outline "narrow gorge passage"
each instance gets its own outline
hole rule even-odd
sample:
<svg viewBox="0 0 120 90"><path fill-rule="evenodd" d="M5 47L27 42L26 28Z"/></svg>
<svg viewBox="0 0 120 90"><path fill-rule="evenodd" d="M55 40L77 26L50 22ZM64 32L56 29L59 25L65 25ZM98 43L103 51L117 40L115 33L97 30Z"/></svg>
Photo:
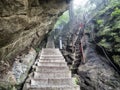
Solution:
<svg viewBox="0 0 120 90"><path fill-rule="evenodd" d="M120 0L0 0L0 90L120 90Z"/></svg>

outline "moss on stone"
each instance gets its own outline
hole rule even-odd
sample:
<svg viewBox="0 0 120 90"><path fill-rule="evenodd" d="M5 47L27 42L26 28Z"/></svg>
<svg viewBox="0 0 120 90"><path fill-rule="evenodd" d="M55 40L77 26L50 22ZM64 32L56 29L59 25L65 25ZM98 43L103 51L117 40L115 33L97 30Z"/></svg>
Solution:
<svg viewBox="0 0 120 90"><path fill-rule="evenodd" d="M0 85L0 90L17 90L15 86L8 84L10 85Z"/></svg>
<svg viewBox="0 0 120 90"><path fill-rule="evenodd" d="M112 7L110 7L101 11L95 18L95 21L98 23L95 23L95 29L99 30L96 34L98 38L99 36L101 40L99 40L98 44L102 46L108 51L113 54L112 56L115 63L119 65L120 67L120 57L119 55L115 55L115 53L118 54L120 53L120 10L119 6L120 4L117 4ZM102 20L104 20L104 24L103 22ZM104 25L101 25L102 24Z"/></svg>
<svg viewBox="0 0 120 90"><path fill-rule="evenodd" d="M120 37L118 36L114 36L115 40L115 42L116 42L120 43Z"/></svg>
<svg viewBox="0 0 120 90"><path fill-rule="evenodd" d="M104 36L107 34L109 34L111 30L109 26L107 26L102 29L104 30L99 30L98 34L99 32L99 35Z"/></svg>
<svg viewBox="0 0 120 90"><path fill-rule="evenodd" d="M120 67L120 55L114 55L112 56L116 64L117 63Z"/></svg>
<svg viewBox="0 0 120 90"><path fill-rule="evenodd" d="M113 22L115 23L115 24L112 29L114 31L119 31L120 29L120 20L118 21Z"/></svg>

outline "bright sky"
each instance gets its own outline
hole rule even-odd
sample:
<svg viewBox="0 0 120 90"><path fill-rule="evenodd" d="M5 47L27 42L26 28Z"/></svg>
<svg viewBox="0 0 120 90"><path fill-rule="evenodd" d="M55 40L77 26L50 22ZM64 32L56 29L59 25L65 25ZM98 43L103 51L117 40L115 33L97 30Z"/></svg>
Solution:
<svg viewBox="0 0 120 90"><path fill-rule="evenodd" d="M75 9L80 6L83 7L85 5L88 0L73 0L74 7Z"/></svg>

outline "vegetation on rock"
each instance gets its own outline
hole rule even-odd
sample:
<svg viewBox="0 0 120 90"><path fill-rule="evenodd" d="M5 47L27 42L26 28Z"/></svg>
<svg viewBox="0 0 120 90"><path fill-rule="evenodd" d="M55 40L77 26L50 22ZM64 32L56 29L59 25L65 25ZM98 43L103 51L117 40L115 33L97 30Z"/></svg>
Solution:
<svg viewBox="0 0 120 90"><path fill-rule="evenodd" d="M112 62L115 62L120 68L120 57L119 59L120 55L120 7L117 6L120 5L119 3L115 4L112 4L114 5L110 7L109 5L109 8L107 10L103 10L100 12L101 13L97 15L95 20L98 20L95 22L97 22L95 26L95 30L96 29L98 30L97 34L96 34L98 38L101 37L102 37L99 42L98 44L102 46L110 53L111 53L110 55L114 61ZM104 19L104 24L103 22ZM112 53L112 57L111 55Z"/></svg>

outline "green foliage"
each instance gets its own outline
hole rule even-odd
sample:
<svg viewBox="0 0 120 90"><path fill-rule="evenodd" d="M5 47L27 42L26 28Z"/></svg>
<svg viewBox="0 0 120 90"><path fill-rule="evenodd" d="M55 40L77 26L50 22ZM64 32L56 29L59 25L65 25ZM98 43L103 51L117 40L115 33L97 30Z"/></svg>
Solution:
<svg viewBox="0 0 120 90"><path fill-rule="evenodd" d="M110 51L112 51L111 44L103 41L99 42L98 44L102 46Z"/></svg>
<svg viewBox="0 0 120 90"><path fill-rule="evenodd" d="M116 42L120 43L120 37L118 36L114 36Z"/></svg>
<svg viewBox="0 0 120 90"><path fill-rule="evenodd" d="M113 7L118 5L119 7L120 1L118 0L109 0L109 6Z"/></svg>
<svg viewBox="0 0 120 90"><path fill-rule="evenodd" d="M99 11L98 15L102 15L103 14L108 10L114 7L120 6L120 1L116 0L109 0L109 3L103 10Z"/></svg>
<svg viewBox="0 0 120 90"><path fill-rule="evenodd" d="M120 54L120 48L119 43L114 46L114 51L119 52Z"/></svg>
<svg viewBox="0 0 120 90"><path fill-rule="evenodd" d="M108 51L114 53L110 56L112 56L115 63L120 66L120 55L115 55L115 53L113 52L120 53L120 35L119 37L120 33L120 0L109 0L109 5L107 5L107 7L102 10L96 15L95 19L97 23L94 25L96 26L95 29L98 30L100 30L95 34L101 39L97 41L99 41L98 44L99 45L103 47ZM101 26L102 25L104 26Z"/></svg>
<svg viewBox="0 0 120 90"><path fill-rule="evenodd" d="M118 33L111 32L111 36L116 36L117 34Z"/></svg>
<svg viewBox="0 0 120 90"><path fill-rule="evenodd" d="M79 79L76 77L74 77L73 79L72 77L74 85L78 85L79 83Z"/></svg>
<svg viewBox="0 0 120 90"><path fill-rule="evenodd" d="M104 20L97 20L97 24L99 24L100 25L104 23Z"/></svg>
<svg viewBox="0 0 120 90"><path fill-rule="evenodd" d="M39 53L41 49L36 47L35 49L37 53Z"/></svg>
<svg viewBox="0 0 120 90"><path fill-rule="evenodd" d="M16 87L11 85L7 86L1 86L0 84L0 90L17 90Z"/></svg>
<svg viewBox="0 0 120 90"><path fill-rule="evenodd" d="M117 9L116 7L114 12L112 12L111 16L116 17L120 15L120 10L117 6Z"/></svg>
<svg viewBox="0 0 120 90"><path fill-rule="evenodd" d="M105 27L101 30L99 30L99 35L103 36L108 35L110 34L111 30L112 29L108 26Z"/></svg>
<svg viewBox="0 0 120 90"><path fill-rule="evenodd" d="M120 56L118 55L114 55L113 58L116 64L117 63L120 67Z"/></svg>
<svg viewBox="0 0 120 90"><path fill-rule="evenodd" d="M54 27L55 28L63 24L63 25L67 23L68 23L69 19L69 12L67 11L65 12L64 12L62 16L60 16L57 22Z"/></svg>
<svg viewBox="0 0 120 90"><path fill-rule="evenodd" d="M113 30L114 30L118 29L119 31L120 27L120 21L118 21L116 20L114 24L116 25L113 26Z"/></svg>

